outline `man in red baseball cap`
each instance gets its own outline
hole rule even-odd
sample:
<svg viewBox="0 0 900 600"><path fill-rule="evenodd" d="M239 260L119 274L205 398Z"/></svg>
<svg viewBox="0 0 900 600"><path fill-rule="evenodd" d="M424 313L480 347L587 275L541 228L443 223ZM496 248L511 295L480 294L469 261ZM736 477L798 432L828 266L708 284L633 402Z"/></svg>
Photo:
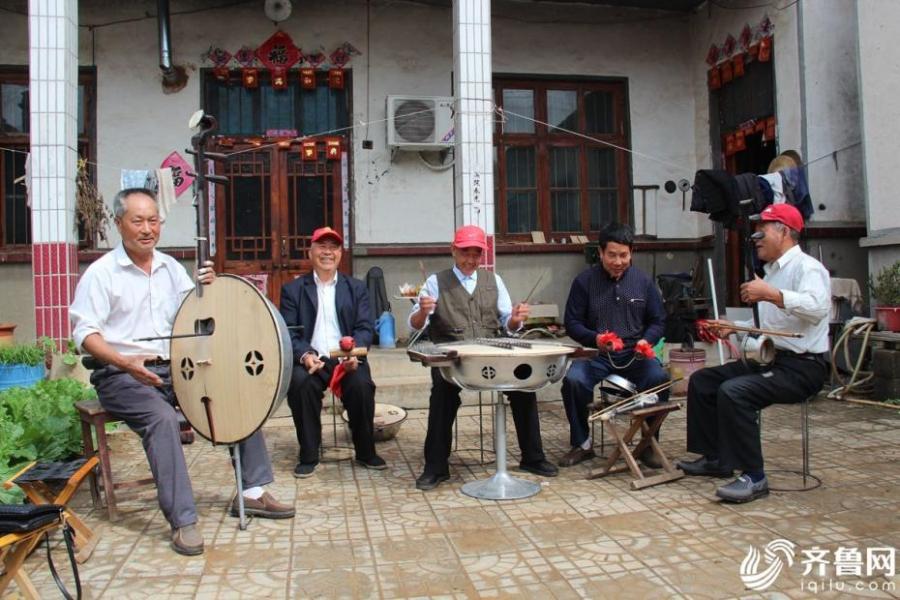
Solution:
<svg viewBox="0 0 900 600"><path fill-rule="evenodd" d="M804 221L796 207L787 204L769 205L754 217L756 231L751 237L760 260L764 262L765 277L742 283L740 297L745 303L758 305L759 328L801 334L799 338L773 337L776 353L775 361L767 365L750 365L741 360L697 371L689 379L687 450L700 455L700 459L679 461L678 466L688 475L730 477L736 469L742 474L732 482L717 489L716 495L728 502L747 502L769 494L768 484L764 471L757 414L772 403L798 403L806 401L820 390L827 374L828 326L831 298L829 273L821 263L801 250L799 240ZM735 333L733 326L753 327L752 321L734 323L722 320L709 322L712 333L723 338Z"/></svg>
<svg viewBox="0 0 900 600"><path fill-rule="evenodd" d="M487 250L486 234L479 226L467 225L456 230L451 248L455 266L428 277L409 318L410 329L420 331L428 326L430 339L436 343L497 336L502 331L515 331L522 327L530 309L526 303L512 304L507 288L500 276L479 267L483 251ZM453 425L460 403L460 388L444 380L437 369L432 369L432 386L429 401L429 414L424 451L425 463L423 472L416 480L416 489L431 490L449 478L449 461ZM547 461L543 451L536 397L533 392L507 392L521 450L520 468L543 477L557 476L558 469Z"/></svg>
<svg viewBox="0 0 900 600"><path fill-rule="evenodd" d="M341 360L340 392L332 385L340 361L331 357L331 352L340 348L342 338L352 336L354 347L367 348L373 343L374 327L370 313L368 292L365 283L338 271L342 255L343 236L330 227L320 227L313 232L309 252L312 272L301 276L284 285L281 290L280 311L290 331L295 362L287 397L295 425L300 451L293 475L299 479L313 476L320 460L322 399L329 386L340 398L347 411L357 464L368 469L383 470L387 468L385 461L376 453L374 442L375 387L368 364L354 356Z"/></svg>

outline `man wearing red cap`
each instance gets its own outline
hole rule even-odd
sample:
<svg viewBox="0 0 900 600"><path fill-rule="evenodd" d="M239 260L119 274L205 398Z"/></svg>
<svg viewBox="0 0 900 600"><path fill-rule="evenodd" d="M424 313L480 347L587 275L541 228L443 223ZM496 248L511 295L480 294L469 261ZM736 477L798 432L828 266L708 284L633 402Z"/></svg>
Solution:
<svg viewBox="0 0 900 600"><path fill-rule="evenodd" d="M457 229L451 249L455 265L451 268L428 277L409 318L409 328L419 331L428 326L431 340L438 343L496 336L502 330L515 331L522 327L529 313L529 305L522 303L513 306L507 289L500 277L489 271L477 268L487 247L485 232L477 226L468 225ZM429 417L424 451L425 465L423 472L415 482L419 490L431 490L449 478L449 460L453 424L460 404L460 388L444 380L438 369L432 369L432 387L429 402ZM542 447L536 394L528 392L506 392L511 406L521 453L520 469L551 478L557 475L557 468L546 460Z"/></svg>
<svg viewBox="0 0 900 600"><path fill-rule="evenodd" d="M742 283L740 291L743 302L758 305L760 328L802 334L801 338L773 337L777 356L770 366L757 367L738 361L700 370L691 376L688 391L688 417L687 450L702 456L694 461L679 461L678 466L687 474L730 478L735 470L743 471L737 479L717 489L716 495L728 502L748 502L768 494L769 490L763 467L757 412L773 403L800 403L820 390L827 374L828 318L831 301L829 273L822 264L802 251L798 244L804 221L796 208L787 204L769 205L751 219L758 222L752 237L759 259L765 262L765 277ZM711 331L723 339L734 332L734 323L727 321L711 321ZM751 321L736 323L742 326L753 326Z"/></svg>
<svg viewBox="0 0 900 600"><path fill-rule="evenodd" d="M298 479L312 476L318 464L321 441L321 421L322 399L330 383L347 410L357 463L367 469L386 470L386 462L376 454L374 443L374 406L375 386L367 363L351 357L343 361L339 388L331 381L340 363L330 357L330 352L339 348L342 337L352 336L355 347L368 348L372 343L374 328L370 313L368 292L364 282L338 272L343 242L341 235L329 226L313 231L309 253L313 271L284 285L281 291L280 311L290 329L295 362L288 394L288 401L295 424L300 452L294 474Z"/></svg>

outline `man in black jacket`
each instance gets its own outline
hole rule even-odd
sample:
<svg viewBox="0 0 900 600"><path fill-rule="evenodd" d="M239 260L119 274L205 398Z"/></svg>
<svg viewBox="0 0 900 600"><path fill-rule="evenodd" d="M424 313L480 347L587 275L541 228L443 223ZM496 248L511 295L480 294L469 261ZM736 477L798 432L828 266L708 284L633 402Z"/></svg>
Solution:
<svg viewBox="0 0 900 600"><path fill-rule="evenodd" d="M310 258L314 271L282 286L280 311L291 331L292 346L295 363L288 398L300 446L299 460L294 470L295 477L304 478L312 475L319 461L322 399L339 363L329 357L329 352L338 348L341 337L352 336L356 347L370 347L374 332L367 290L364 282L338 273L343 241L338 232L327 226L314 231L311 239ZM358 464L367 468L381 470L386 468L385 461L376 454L373 437L375 384L372 380L368 364L353 356L341 363L344 373L339 385L341 400L347 411Z"/></svg>
<svg viewBox="0 0 900 600"><path fill-rule="evenodd" d="M592 360L574 362L564 380L562 388L563 402L570 425L570 449L558 463L563 467L569 467L594 457L587 412L593 399L593 387L612 373L623 376L642 390L667 382L669 378L656 358L644 358L635 351L639 343L652 346L658 342L664 331L665 313L661 296L651 278L632 265L633 232L629 226L611 222L602 229L599 236L600 263L583 271L572 284L565 311L565 324L568 335L584 347L597 346L601 352ZM624 344L622 348L607 347L601 336L607 332L616 334ZM648 467L659 468L658 461L650 447L640 458ZM667 390L659 394L661 400L668 400Z"/></svg>

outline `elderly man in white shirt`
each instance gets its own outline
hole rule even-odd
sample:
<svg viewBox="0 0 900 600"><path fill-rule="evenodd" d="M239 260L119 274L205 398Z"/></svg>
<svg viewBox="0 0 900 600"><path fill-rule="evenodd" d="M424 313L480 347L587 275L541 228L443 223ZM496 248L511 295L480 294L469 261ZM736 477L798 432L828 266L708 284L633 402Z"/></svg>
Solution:
<svg viewBox="0 0 900 600"><path fill-rule="evenodd" d="M180 438L169 364L167 340L135 341L144 338L171 335L175 316L183 298L195 286L185 269L173 258L155 250L162 224L156 199L151 191L140 188L120 190L114 201L115 222L123 242L93 263L80 278L70 310L74 338L77 344L104 366L94 371L91 378L101 404L110 414L124 420L141 438L156 485L159 504L172 529L172 548L180 554L195 555L203 552L203 539L196 527L197 513ZM294 514L294 507L278 503L263 487L274 480L261 430L240 444L246 514L269 518L291 518ZM210 283L216 278L210 262L195 275L202 284ZM236 498L230 512L237 515Z"/></svg>
<svg viewBox="0 0 900 600"><path fill-rule="evenodd" d="M753 219L759 222L752 237L759 257L765 264L765 277L742 283L740 296L745 303L757 304L761 328L802 334L801 338L773 337L777 353L774 362L767 367L753 367L739 361L700 370L691 376L688 391L688 417L687 450L701 455L700 459L680 461L677 465L687 474L730 478L735 470L743 471L737 479L717 489L716 495L728 502L747 502L769 494L768 484L764 471L757 416L760 410L774 403L801 403L820 390L827 374L828 322L831 301L829 273L819 261L804 253L798 244L804 220L796 208L787 204L769 205ZM734 334L733 325L752 326L752 322L731 323L724 321L710 321L710 330L721 338Z"/></svg>

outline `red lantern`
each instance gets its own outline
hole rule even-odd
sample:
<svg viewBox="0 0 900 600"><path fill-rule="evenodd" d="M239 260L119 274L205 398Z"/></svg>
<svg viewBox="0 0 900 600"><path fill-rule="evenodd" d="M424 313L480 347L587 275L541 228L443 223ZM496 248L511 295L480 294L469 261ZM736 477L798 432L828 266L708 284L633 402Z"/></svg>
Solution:
<svg viewBox="0 0 900 600"><path fill-rule="evenodd" d="M300 68L300 78L301 88L307 90L314 90L316 87L316 71L312 68Z"/></svg>
<svg viewBox="0 0 900 600"><path fill-rule="evenodd" d="M735 78L743 76L745 72L744 69L744 54L737 54L732 60L733 69L733 73Z"/></svg>
<svg viewBox="0 0 900 600"><path fill-rule="evenodd" d="M731 82L733 79L733 73L732 64L730 60L726 60L720 67L721 71L721 79L723 84Z"/></svg>
<svg viewBox="0 0 900 600"><path fill-rule="evenodd" d="M725 146L725 155L730 156L734 154L736 150L735 149L735 135L733 133L726 135Z"/></svg>
<svg viewBox="0 0 900 600"><path fill-rule="evenodd" d="M254 89L258 87L258 68L243 68L242 71L242 82L244 87L248 89Z"/></svg>
<svg viewBox="0 0 900 600"><path fill-rule="evenodd" d="M230 71L227 65L220 65L213 68L213 73L215 78L220 81L227 81L230 75Z"/></svg>
<svg viewBox="0 0 900 600"><path fill-rule="evenodd" d="M708 71L708 85L711 90L717 90L721 88L721 81L719 68L715 66Z"/></svg>
<svg viewBox="0 0 900 600"><path fill-rule="evenodd" d="M287 70L283 67L276 67L271 70L271 81L273 89L286 89L288 86L288 79Z"/></svg>
<svg viewBox="0 0 900 600"><path fill-rule="evenodd" d="M764 139L768 141L774 140L776 135L776 117L769 117L766 121L766 123L764 135Z"/></svg>
<svg viewBox="0 0 900 600"><path fill-rule="evenodd" d="M331 160L340 160L342 153L342 143L341 138L325 138L326 159Z"/></svg>
<svg viewBox="0 0 900 600"><path fill-rule="evenodd" d="M767 62L771 60L772 42L772 37L765 37L760 40L758 58L759 62Z"/></svg>
<svg viewBox="0 0 900 600"><path fill-rule="evenodd" d="M301 156L302 160L307 161L313 161L317 160L317 144L315 140L304 140L301 144Z"/></svg>
<svg viewBox="0 0 900 600"><path fill-rule="evenodd" d="M344 89L344 71L339 68L333 68L328 70L328 84L331 89Z"/></svg>

